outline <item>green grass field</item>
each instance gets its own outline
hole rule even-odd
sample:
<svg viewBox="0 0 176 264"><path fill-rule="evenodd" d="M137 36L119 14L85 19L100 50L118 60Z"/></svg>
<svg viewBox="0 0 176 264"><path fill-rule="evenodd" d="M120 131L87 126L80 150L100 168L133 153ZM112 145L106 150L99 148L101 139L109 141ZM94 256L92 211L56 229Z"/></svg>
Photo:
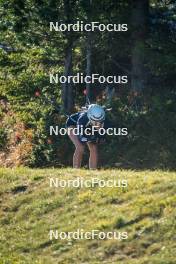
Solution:
<svg viewBox="0 0 176 264"><path fill-rule="evenodd" d="M47 264L65 264L80 263L84 264L109 263L132 264L176 264L176 173L172 172L154 171L108 170L95 171L66 169L38 169L34 170L26 168L20 168L18 169L0 169L0 264L10 264L19 263L32 264L36 263ZM49 177L56 177L60 179L73 179L80 177L87 179L94 177L106 180L112 178L128 180L128 188L99 188L98 186L87 188L54 188L49 186ZM48 232L52 229L66 232L81 229L88 231L95 229L106 232L114 230L118 232L128 232L128 239L120 241L116 240L64 240L56 239L50 240Z"/></svg>

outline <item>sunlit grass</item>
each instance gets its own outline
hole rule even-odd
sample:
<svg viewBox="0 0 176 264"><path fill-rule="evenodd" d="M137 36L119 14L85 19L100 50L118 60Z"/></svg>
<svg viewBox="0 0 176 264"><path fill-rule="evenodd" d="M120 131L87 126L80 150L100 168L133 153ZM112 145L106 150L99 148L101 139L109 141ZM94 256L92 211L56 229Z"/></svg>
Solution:
<svg viewBox="0 0 176 264"><path fill-rule="evenodd" d="M119 263L126 264L130 263L135 264L143 263L150 264L174 264L176 257L176 244L175 240L176 232L176 172L151 171L107 170L95 171L67 169L39 169L35 170L24 168L18 169L0 169L0 263L6 264L17 263L40 263L44 264L57 263L61 263L65 264L70 263ZM66 232L81 229L88 231L95 229L102 231L111 231L128 232L128 239L123 241L113 240L74 240L70 241L62 240L49 240L49 229L55 229ZM106 180L111 178L120 179L127 179L128 183L128 188L99 188L98 186L87 188L59 188L49 187L49 181L50 177L56 177L60 179L75 179L82 176L85 179L90 179L94 177Z"/></svg>

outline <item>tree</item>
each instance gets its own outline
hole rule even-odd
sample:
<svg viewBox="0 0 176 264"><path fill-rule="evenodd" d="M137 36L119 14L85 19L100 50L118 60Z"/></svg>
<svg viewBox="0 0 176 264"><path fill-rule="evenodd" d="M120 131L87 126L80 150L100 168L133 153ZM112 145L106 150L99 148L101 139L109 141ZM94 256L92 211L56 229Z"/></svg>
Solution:
<svg viewBox="0 0 176 264"><path fill-rule="evenodd" d="M65 35L67 43L66 45L65 52L65 68L64 75L67 79L72 73L72 55L73 43L74 41L72 32L66 32ZM66 82L62 85L62 96L63 106L66 113L70 113L73 109L74 102L73 101L73 84L71 81L70 83ZM64 8L65 22L68 24L72 22L73 13L73 9L74 5L73 1L69 0L64 0Z"/></svg>
<svg viewBox="0 0 176 264"><path fill-rule="evenodd" d="M87 32L86 39L86 75L88 75L90 76L92 72L92 32ZM86 14L87 18L87 22L91 22L92 20L92 0L88 1L86 6L85 7ZM90 83L86 83L86 93L87 100L88 102L91 97L91 85Z"/></svg>
<svg viewBox="0 0 176 264"><path fill-rule="evenodd" d="M138 93L139 92L143 92L146 86L147 70L145 66L146 59L145 55L145 51L148 28L149 10L149 0L134 0L132 6L132 39L133 43L131 57L132 69L131 86L132 90Z"/></svg>

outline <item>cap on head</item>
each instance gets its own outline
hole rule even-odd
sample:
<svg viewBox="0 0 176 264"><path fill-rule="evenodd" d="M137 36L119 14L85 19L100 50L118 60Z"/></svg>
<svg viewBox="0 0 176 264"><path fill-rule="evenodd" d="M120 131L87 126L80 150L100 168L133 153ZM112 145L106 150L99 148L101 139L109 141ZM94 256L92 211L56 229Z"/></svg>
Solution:
<svg viewBox="0 0 176 264"><path fill-rule="evenodd" d="M91 104L88 109L87 114L89 121L103 122L105 118L105 112L102 106L95 104Z"/></svg>

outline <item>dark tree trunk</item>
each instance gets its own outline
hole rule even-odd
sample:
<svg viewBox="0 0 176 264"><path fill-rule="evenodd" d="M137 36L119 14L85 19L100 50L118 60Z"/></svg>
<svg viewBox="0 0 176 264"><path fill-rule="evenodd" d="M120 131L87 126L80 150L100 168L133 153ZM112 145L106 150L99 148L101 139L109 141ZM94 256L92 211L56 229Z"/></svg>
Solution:
<svg viewBox="0 0 176 264"><path fill-rule="evenodd" d="M132 52L132 66L131 87L133 92L134 90L137 94L139 93L143 93L144 90L146 86L147 74L147 70L145 66L146 61L145 52L145 42L147 38L148 27L149 7L149 0L134 0L132 6L133 4L132 11L132 37L133 41Z"/></svg>
<svg viewBox="0 0 176 264"><path fill-rule="evenodd" d="M87 32L86 37L86 71L86 75L91 75L92 73L92 38L93 36L91 32ZM85 10L87 18L87 22L89 23L93 21L93 15L92 17L93 12L92 7L92 2L91 0L87 0L86 2L85 0ZM88 103L90 99L91 100L92 95L91 88L91 83L86 83L86 100Z"/></svg>
<svg viewBox="0 0 176 264"><path fill-rule="evenodd" d="M62 98L64 110L67 113L71 113L73 109L74 104L73 93L73 83L67 83L67 82L62 85ZM71 33L72 32L66 32L65 36L67 40L67 43L65 51L65 68L64 75L66 78L71 75L72 75L72 55L73 41L73 37ZM72 8L71 1L69 0L64 0L64 8L66 20L66 23L71 23L72 15Z"/></svg>
<svg viewBox="0 0 176 264"><path fill-rule="evenodd" d="M66 113L70 113L72 111L74 103L73 98L73 84L71 83L67 83L67 82L62 85L62 97L64 110ZM65 54L65 69L64 76L67 77L72 74L72 43L71 39L70 42L68 39L68 43Z"/></svg>
<svg viewBox="0 0 176 264"><path fill-rule="evenodd" d="M91 75L92 67L92 63L91 59L92 55L92 37L91 39L92 35L91 32L88 32L87 37L87 43L86 58L86 75ZM91 85L90 83L86 83L86 91L87 103L91 97Z"/></svg>

